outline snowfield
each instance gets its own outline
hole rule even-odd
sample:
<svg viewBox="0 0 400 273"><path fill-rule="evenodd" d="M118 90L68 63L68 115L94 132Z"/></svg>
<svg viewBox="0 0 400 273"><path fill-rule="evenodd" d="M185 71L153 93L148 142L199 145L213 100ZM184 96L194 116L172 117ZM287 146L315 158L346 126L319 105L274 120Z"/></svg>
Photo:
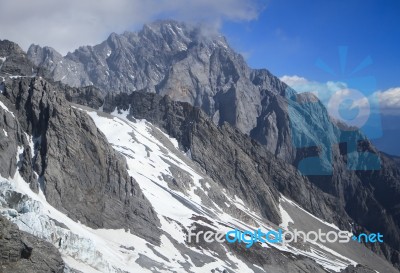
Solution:
<svg viewBox="0 0 400 273"><path fill-rule="evenodd" d="M68 267L88 273L95 272L208 272L212 271L221 272L227 268L239 273L254 272L266 272L258 265L247 264L226 249L226 259L222 259L210 250L186 244L186 230L196 222L224 232L237 228L243 230L253 230L259 228L266 230L279 228L248 209L244 201L223 191L226 199L222 205L209 198L209 192L220 188L207 177L207 183L202 182L206 175L190 160L190 153L186 154L180 150L177 141L146 121L128 118L128 112L115 111L110 115L81 107L81 110L87 112L115 149L126 158L129 173L138 183L146 197L151 203L161 222L161 246L154 245L126 230L93 229L72 220L49 204L42 193L34 194L17 171L14 177L0 179L0 195L1 213L18 225L21 229L53 243L60 251ZM338 272L350 265L357 265L356 261L325 245L311 243L306 247L301 249L292 245L262 244L267 255L270 248L274 248L284 252L313 259L329 272ZM296 213L302 213L317 221L319 226L323 226L328 229L338 229L337 227L323 221L303 210L295 203L282 196L280 207L283 223L280 225L284 230L296 225ZM173 168L189 176L188 182L183 190L172 189L165 178L174 176ZM226 212L230 206L235 206L252 218L257 225L250 225ZM27 196L14 208L6 207L7 199L12 192L18 192ZM193 259L194 255L207 256L210 261L201 264ZM7 111L6 105L0 104ZM61 227L57 222L64 224ZM200 222L197 217L202 217Z"/></svg>

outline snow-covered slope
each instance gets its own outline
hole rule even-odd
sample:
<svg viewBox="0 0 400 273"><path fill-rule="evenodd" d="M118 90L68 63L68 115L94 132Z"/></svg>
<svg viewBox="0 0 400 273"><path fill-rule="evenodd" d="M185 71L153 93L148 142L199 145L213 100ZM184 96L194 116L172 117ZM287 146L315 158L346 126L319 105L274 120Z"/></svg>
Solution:
<svg viewBox="0 0 400 273"><path fill-rule="evenodd" d="M363 264L382 272L397 272L389 263L399 261L396 251L386 249L387 245L377 246L373 253L359 243L339 244L319 243L255 244L248 250L244 244L189 242L187 236L190 227L198 231L226 232L231 230L278 229L279 219L283 229L298 229L303 231L338 230L334 225L325 222L307 212L303 208L342 227L363 228L361 232L369 230L381 230L393 238L394 245L398 237L397 226L378 202L369 202L375 196L369 191L371 184L352 176L340 177L340 181L353 182L343 188L338 184L338 194L354 195L355 204L350 204L357 217L346 214L349 203L315 187L292 166L267 151L276 151L258 143L239 132L255 122L254 114L260 115L257 104L259 91L264 89L273 111L261 113L260 120L269 117L287 122L283 127L272 120L258 128L263 136L252 135L262 143L265 136L274 147L282 145L282 159L293 151L289 134L282 143L275 142L277 135L264 135L265 132L282 132L289 128L288 118L285 114L285 85L265 70L249 71L235 52L227 53L223 46L212 59L214 84L212 90L223 90L218 98L219 108L207 109L207 114L187 104L141 92L115 95L104 101L94 87L75 89L49 82L40 77L30 78L37 70L18 46L8 41L0 41L0 47L8 49L0 53L0 113L0 172L3 177L0 181L1 213L22 229L53 243L60 251L69 267L68 272L203 272L311 272L340 271L350 265ZM201 86L209 86L209 78L201 76L208 68L208 60L199 66L188 65L202 56L202 49L186 62L182 62L171 71L168 64L156 75L158 83L170 71L163 89L175 99L191 90L197 94L208 94L210 90ZM376 180L385 196L397 201L396 194L390 195L397 176L378 175ZM362 222L378 209L381 213L379 229L370 229ZM121 65L122 72L132 68L132 63L125 63L126 58L119 59L105 47L103 53ZM237 78L235 95L225 89L229 78ZM102 110L97 111L79 106L71 109L70 101ZM130 105L130 111L105 114L116 107L126 109ZM238 97L240 101L237 111L227 111ZM307 111L319 120L323 109ZM354 271L350 267L344 272L371 273L364 268ZM150 120L154 124L127 116L127 113ZM177 141L167 136L156 125L176 137ZM222 126L216 126L207 115L212 116ZM224 67L228 60L234 61L232 66ZM237 128L223 125L225 120ZM112 34L113 43L120 39ZM380 258L383 252L389 262ZM155 55L156 66L161 59ZM177 44L179 52L185 48ZM204 106L214 102L205 100ZM153 34L150 28L145 36ZM184 147L184 154L177 145ZM207 69L200 69L205 63ZM187 67L193 68L189 74ZM388 172L394 169L389 165Z"/></svg>
<svg viewBox="0 0 400 273"><path fill-rule="evenodd" d="M2 213L22 229L54 244L62 254L70 271L96 272L214 272L267 272L279 272L276 266L259 263L240 257L239 252L226 243L214 243L209 245L188 243L187 232L190 227L201 228L218 232L226 232L236 228L240 230L254 230L258 228L269 230L279 228L248 209L245 202L236 196L230 196L225 190L206 175L203 170L190 159L190 152L184 154L179 148L176 140L171 138L156 127L144 120L138 120L128 116L128 112L115 111L110 115L80 106L76 106L90 115L98 128L102 131L114 148L125 156L129 173L138 183L146 197L151 203L161 222L160 236L162 244L154 245L126 230L93 229L72 220L49 204L42 193L34 194L17 171L14 177L0 180L0 199ZM350 265L356 265L360 259L356 251L349 251L344 247L314 243L298 244L265 244L256 246L267 256L280 255L289 261L299 258L315 261L316 272L338 272ZM334 225L326 223L305 211L293 202L282 196L280 207L283 222L280 226L285 229L306 227L302 221L314 220L312 228L337 229ZM16 192L26 195L16 203L11 202ZM285 265L281 265L280 270L285 270ZM18 151L17 160L23 148ZM371 253L372 259L377 258Z"/></svg>

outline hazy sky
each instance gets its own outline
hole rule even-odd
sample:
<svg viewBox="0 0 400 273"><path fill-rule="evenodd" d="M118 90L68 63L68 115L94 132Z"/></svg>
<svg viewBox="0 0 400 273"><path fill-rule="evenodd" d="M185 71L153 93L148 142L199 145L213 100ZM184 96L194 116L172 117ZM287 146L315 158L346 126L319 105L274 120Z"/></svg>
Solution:
<svg viewBox="0 0 400 273"><path fill-rule="evenodd" d="M177 20L197 22L206 22L211 27L218 28L223 22L230 21L242 22L256 19L267 3L262 0L138 0L70 0L66 1L48 0L0 0L0 39L9 39L18 43L26 50L30 44L34 43L53 47L63 54L73 50L82 45L94 45L106 39L111 32L121 33L127 30L138 30L143 24L159 18L169 18Z"/></svg>

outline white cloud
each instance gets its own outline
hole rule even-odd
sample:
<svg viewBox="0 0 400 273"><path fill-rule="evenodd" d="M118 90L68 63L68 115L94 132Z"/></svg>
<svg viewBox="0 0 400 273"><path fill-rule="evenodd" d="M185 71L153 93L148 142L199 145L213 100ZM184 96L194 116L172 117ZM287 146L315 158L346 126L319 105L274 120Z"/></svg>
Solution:
<svg viewBox="0 0 400 273"><path fill-rule="evenodd" d="M386 115L399 116L400 114L400 87L396 87L394 88L390 88L384 91L379 91L375 92L367 97L361 98L354 102L354 107L365 108L369 107L371 102L377 101L378 105L377 109L380 114Z"/></svg>
<svg viewBox="0 0 400 273"><path fill-rule="evenodd" d="M377 96L379 100L381 109L383 109L385 114L387 114L400 115L400 87L395 87L397 88L391 88L387 90L383 91L379 91L375 93Z"/></svg>
<svg viewBox="0 0 400 273"><path fill-rule="evenodd" d="M294 88L297 86L302 85L310 83L309 82L306 78L295 75L291 76L285 75L281 77L280 76L280 80L284 82L291 87Z"/></svg>
<svg viewBox="0 0 400 273"><path fill-rule="evenodd" d="M145 23L156 19L169 17L178 20L207 23L212 26L217 26L224 20L255 20L265 4L264 0L145 0L72 0L66 1L44 0L20 0L16 1L1 1L0 30L0 39L8 39L18 43L25 49L32 43L51 46L63 53L71 51L81 45L96 44L102 41L112 32L118 33L139 28Z"/></svg>
<svg viewBox="0 0 400 273"><path fill-rule="evenodd" d="M316 82L296 75L292 76L285 75L280 78L281 80L300 93L309 92L314 94L323 102L331 116L335 118L340 119L351 125L360 126L360 123L365 122L365 118L372 112L387 115L400 115L400 87L393 88L383 91L377 91L369 95L365 95L359 90L349 88L346 83L329 81L325 83ZM338 110L342 102L343 103L347 101L351 101L351 106L347 109L358 109L358 116L353 120L344 120Z"/></svg>
<svg viewBox="0 0 400 273"><path fill-rule="evenodd" d="M280 76L280 80L284 82L289 86L296 90L298 93L302 93L307 92L315 94L321 101L326 102L331 98L333 93L337 93L347 88L346 83L329 81L325 83L315 82L317 81L311 81L305 78L296 75L292 76L285 75L281 77Z"/></svg>

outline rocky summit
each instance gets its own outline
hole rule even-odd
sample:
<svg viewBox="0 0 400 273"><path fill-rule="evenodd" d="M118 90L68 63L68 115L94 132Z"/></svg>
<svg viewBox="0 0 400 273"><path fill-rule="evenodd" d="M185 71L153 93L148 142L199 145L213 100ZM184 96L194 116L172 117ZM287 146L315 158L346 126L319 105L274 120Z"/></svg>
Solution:
<svg viewBox="0 0 400 273"><path fill-rule="evenodd" d="M85 46L63 56L54 49L32 45L26 53L13 42L0 40L0 206L2 231L0 239L0 267L7 272L29 268L28 272L334 272L368 273L375 272L400 272L400 216L398 212L400 196L400 172L398 161L378 151L362 132L332 119L323 105L310 94L298 94L265 69L250 69L240 54L235 52L221 35L207 33L200 27L172 21L159 21L146 25L137 33L111 34L107 40L96 46ZM334 242L292 242L283 244L259 242L248 248L242 243L192 241L191 232L220 232L254 230L266 230L342 232L349 238L362 233L383 233L384 243ZM315 174L305 162L311 158L320 158L313 166L326 173Z"/></svg>

